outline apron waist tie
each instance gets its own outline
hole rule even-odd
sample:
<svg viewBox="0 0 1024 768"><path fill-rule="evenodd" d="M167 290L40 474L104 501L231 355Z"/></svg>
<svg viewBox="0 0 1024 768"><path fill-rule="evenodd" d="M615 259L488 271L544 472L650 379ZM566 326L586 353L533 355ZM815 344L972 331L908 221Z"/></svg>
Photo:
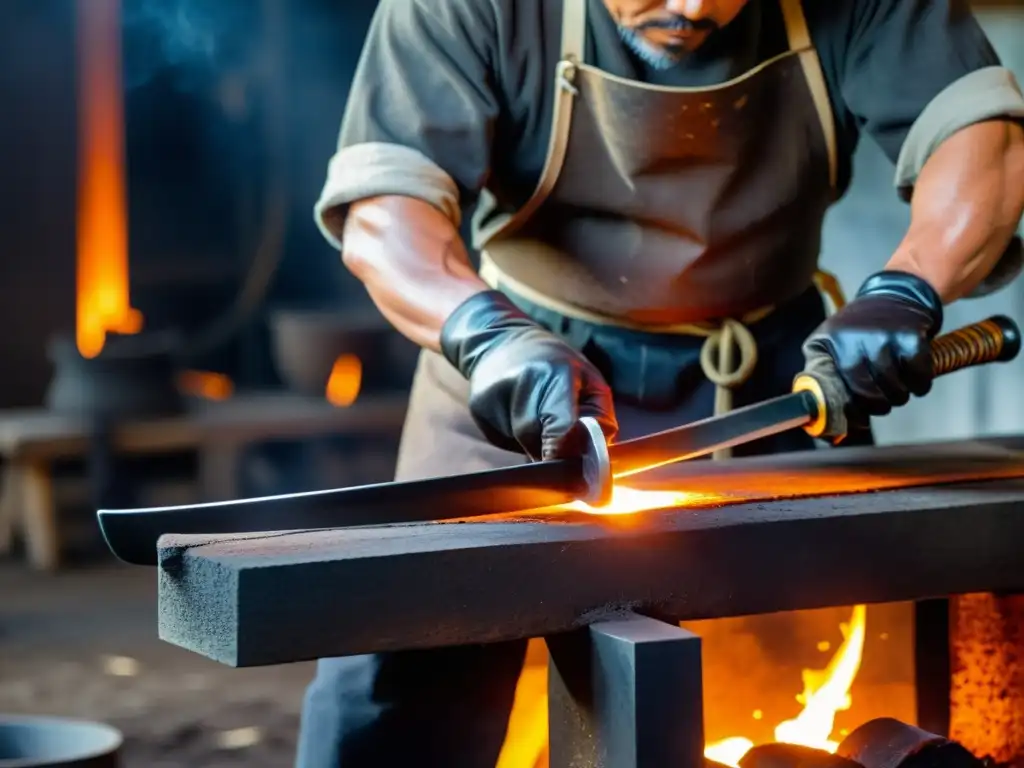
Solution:
<svg viewBox="0 0 1024 768"><path fill-rule="evenodd" d="M532 303L563 315L588 322L648 332L697 336L706 338L700 353L700 363L703 374L715 385L714 415L721 415L730 412L733 406L733 391L750 379L758 363L758 349L756 339L748 327L771 314L776 306L770 306L748 313L741 318L660 326L643 325L601 315L560 301L505 275L485 254L481 254L480 278L493 289L500 290L504 287ZM818 291L827 299L826 313L830 315L846 304L839 282L833 275L819 270L812 279ZM727 448L715 452L711 458L718 460L731 457L731 449Z"/></svg>
<svg viewBox="0 0 1024 768"><path fill-rule="evenodd" d="M755 337L745 324L732 318L720 321L719 327L707 334L700 353L700 364L703 373L715 386L714 415L723 415L733 409L733 391L747 381L752 375L758 360L758 349ZM725 448L715 452L711 457L717 461L731 456L731 449Z"/></svg>
<svg viewBox="0 0 1024 768"><path fill-rule="evenodd" d="M747 326L740 322L732 319L727 319L721 322L721 327L708 335L701 349L700 360L702 371L708 379L718 387L715 405L715 415L731 410L731 391L746 382L752 374L757 363L758 355L756 340Z"/></svg>

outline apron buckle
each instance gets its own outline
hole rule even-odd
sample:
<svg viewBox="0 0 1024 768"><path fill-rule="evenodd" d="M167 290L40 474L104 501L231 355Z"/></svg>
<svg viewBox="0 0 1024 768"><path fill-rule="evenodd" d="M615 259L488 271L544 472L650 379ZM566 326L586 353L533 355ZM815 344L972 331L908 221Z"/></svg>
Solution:
<svg viewBox="0 0 1024 768"><path fill-rule="evenodd" d="M579 96L579 90L574 84L578 69L576 64L571 60L566 59L559 62L556 74L559 87L575 96Z"/></svg>

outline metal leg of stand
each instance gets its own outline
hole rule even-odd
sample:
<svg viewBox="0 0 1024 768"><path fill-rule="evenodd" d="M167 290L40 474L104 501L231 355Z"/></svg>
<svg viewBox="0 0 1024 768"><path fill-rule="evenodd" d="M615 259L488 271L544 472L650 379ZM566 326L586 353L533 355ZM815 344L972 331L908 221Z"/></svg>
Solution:
<svg viewBox="0 0 1024 768"><path fill-rule="evenodd" d="M704 765L704 720L700 638L676 625L632 614L620 619L603 622L569 634L549 638L549 743L551 768L698 768Z"/></svg>
<svg viewBox="0 0 1024 768"><path fill-rule="evenodd" d="M951 707L950 601L945 598L919 601L914 604L914 645L916 712L917 725L924 730L943 736L949 736Z"/></svg>

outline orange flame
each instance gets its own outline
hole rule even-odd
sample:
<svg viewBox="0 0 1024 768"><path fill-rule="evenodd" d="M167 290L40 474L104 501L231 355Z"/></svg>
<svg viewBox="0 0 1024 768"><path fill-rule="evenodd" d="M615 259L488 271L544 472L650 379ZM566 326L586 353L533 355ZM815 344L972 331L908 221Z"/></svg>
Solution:
<svg viewBox="0 0 1024 768"><path fill-rule="evenodd" d="M230 378L224 374L201 371L185 371L179 376L178 385L182 392L192 396L214 401L222 401L232 398L234 386Z"/></svg>
<svg viewBox="0 0 1024 768"><path fill-rule="evenodd" d="M356 401L360 392L362 379L362 365L360 360L357 356L350 354L343 354L336 359L326 385L325 396L328 402L337 407L348 407Z"/></svg>
<svg viewBox="0 0 1024 768"><path fill-rule="evenodd" d="M81 354L91 359L101 352L109 332L132 334L142 329L142 316L129 304L127 213L125 177L123 105L121 67L120 0L78 0L79 45L80 175L78 195L76 343Z"/></svg>
<svg viewBox="0 0 1024 768"><path fill-rule="evenodd" d="M675 491L661 491L641 490L615 485L611 502L605 506L594 507L582 502L576 502L566 505L565 508L600 516L621 516L632 515L642 511L650 511L680 507L705 498L706 495Z"/></svg>
<svg viewBox="0 0 1024 768"><path fill-rule="evenodd" d="M845 640L825 670L803 670L804 691L796 699L804 708L794 719L785 721L776 726L774 733L776 742L807 746L835 753L839 743L831 739L836 713L848 709L851 703L850 690L860 668L866 631L866 605L854 606L850 622L840 626ZM732 737L706 746L705 758L736 768L743 757L755 744L745 737Z"/></svg>
<svg viewBox="0 0 1024 768"><path fill-rule="evenodd" d="M527 663L524 667L514 695L513 707L507 730L508 735L501 751L495 768L546 768L547 764L545 757L548 740L547 673L547 665ZM542 641L531 641L531 650L535 650Z"/></svg>

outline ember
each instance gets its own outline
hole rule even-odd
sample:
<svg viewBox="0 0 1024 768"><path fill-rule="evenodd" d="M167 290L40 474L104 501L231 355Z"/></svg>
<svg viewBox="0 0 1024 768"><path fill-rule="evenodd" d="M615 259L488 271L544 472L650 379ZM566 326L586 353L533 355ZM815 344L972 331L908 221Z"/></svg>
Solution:
<svg viewBox="0 0 1024 768"><path fill-rule="evenodd" d="M215 401L222 401L231 398L234 392L234 384L230 378L222 374L203 371L184 371L178 378L178 385L181 391L192 396Z"/></svg>
<svg viewBox="0 0 1024 768"><path fill-rule="evenodd" d="M337 407L348 407L356 401L360 392L362 381L362 366L361 361L357 356L350 354L343 354L337 358L333 365L325 390L325 396L328 402Z"/></svg>

